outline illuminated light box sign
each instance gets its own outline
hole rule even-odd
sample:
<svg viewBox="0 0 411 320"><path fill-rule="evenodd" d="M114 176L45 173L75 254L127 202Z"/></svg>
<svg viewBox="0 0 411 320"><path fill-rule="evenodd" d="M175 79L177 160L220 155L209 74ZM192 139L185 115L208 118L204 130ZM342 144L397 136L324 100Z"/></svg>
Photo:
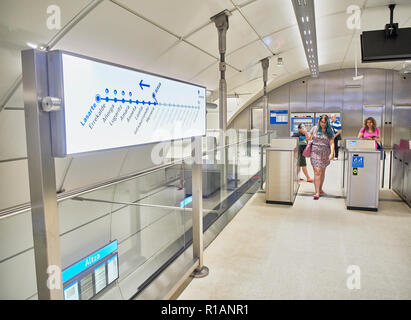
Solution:
<svg viewBox="0 0 411 320"><path fill-rule="evenodd" d="M270 124L288 124L288 110L270 110Z"/></svg>
<svg viewBox="0 0 411 320"><path fill-rule="evenodd" d="M106 246L88 256L67 268L62 271L62 276L64 295L64 300L88 300L100 292L115 281L119 277L118 248L117 239Z"/></svg>
<svg viewBox="0 0 411 320"><path fill-rule="evenodd" d="M53 155L58 158L80 153L126 147L197 136L204 136L206 132L206 91L205 87L188 83L85 57L62 51L53 51L48 53L49 83L49 95L62 99L62 110L51 112L52 142Z"/></svg>

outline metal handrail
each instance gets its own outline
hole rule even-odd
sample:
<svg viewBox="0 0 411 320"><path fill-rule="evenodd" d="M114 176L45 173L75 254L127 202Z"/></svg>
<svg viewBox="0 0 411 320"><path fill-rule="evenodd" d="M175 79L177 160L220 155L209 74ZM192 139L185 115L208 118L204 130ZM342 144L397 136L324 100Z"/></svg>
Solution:
<svg viewBox="0 0 411 320"><path fill-rule="evenodd" d="M96 199L79 197L75 197L71 200L82 201L96 202L103 203L115 204L128 205L132 205L136 206L149 207L174 210L181 211L190 212L194 209L190 208L184 208L172 206L168 206L151 204L146 204L135 202L113 201L100 199ZM205 213L217 213L219 212L215 210L203 209L204 214Z"/></svg>
<svg viewBox="0 0 411 320"><path fill-rule="evenodd" d="M57 194L57 202L59 202L79 196L85 193L88 193L94 191L120 183L155 172L159 170L163 169L182 163L183 159L179 159L172 162L136 172L131 174L115 178L86 187L75 189L70 191ZM24 204L5 209L0 212L0 220L7 217L10 217L17 214L23 213L30 210L31 206L30 202Z"/></svg>
<svg viewBox="0 0 411 320"><path fill-rule="evenodd" d="M191 156L187 156L187 157L175 160L165 164L143 170L119 177L113 178L112 179L89 186L75 189L70 191L59 193L57 195L57 203L80 196L80 195L91 192L120 183L134 179L145 175L150 174L159 170L168 168L173 166L177 164L181 164L185 159L191 158ZM27 201L27 203L0 210L0 219L8 218L31 210L31 203ZM210 150L203 151L203 156L212 151L217 151L223 148L226 148L238 144L254 140L254 139L247 139L243 140L227 145ZM259 136L260 138L266 134Z"/></svg>

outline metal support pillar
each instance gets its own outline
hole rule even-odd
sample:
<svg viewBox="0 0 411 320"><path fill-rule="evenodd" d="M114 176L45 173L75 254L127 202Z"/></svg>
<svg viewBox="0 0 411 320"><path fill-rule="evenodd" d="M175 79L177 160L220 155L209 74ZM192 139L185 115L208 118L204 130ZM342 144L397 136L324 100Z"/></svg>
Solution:
<svg viewBox="0 0 411 320"><path fill-rule="evenodd" d="M193 257L199 259L199 264L191 276L198 278L208 276L209 270L203 263L203 251L204 247L203 236L203 209L202 186L202 136L192 138L192 155L194 160L192 166L192 209L193 219L192 217L193 225Z"/></svg>
<svg viewBox="0 0 411 320"><path fill-rule="evenodd" d="M210 20L214 22L217 28L218 32L218 39L220 58L219 68L220 72L219 93L219 126L225 133L227 122L227 86L225 78L226 65L225 61L226 45L226 33L229 27L229 22L228 17L232 14L227 10L225 10L210 18Z"/></svg>
<svg viewBox="0 0 411 320"><path fill-rule="evenodd" d="M220 57L219 69L220 73L219 90L219 118L220 140L220 147L224 147L226 144L225 134L227 127L227 85L225 77L226 65L225 61L226 45L226 34L229 27L229 21L228 17L232 14L227 10L225 10L210 18L210 20L214 22L217 28L218 32L218 42ZM228 167L227 154L225 148L222 148L220 152L220 160L223 165L223 171L221 177L221 192L227 183L227 177Z"/></svg>
<svg viewBox="0 0 411 320"><path fill-rule="evenodd" d="M55 165L51 147L51 132L49 114L41 109L41 98L48 96L47 59L47 53L36 50L24 50L22 54L23 85L25 116L29 178L31 205L34 250L38 296L39 300L52 300L63 299L61 272L61 260L58 215L56 191Z"/></svg>
<svg viewBox="0 0 411 320"><path fill-rule="evenodd" d="M267 86L268 76L269 58L263 58L265 59L261 60L261 64L263 69L263 88L264 92L263 101L263 133L265 134L267 133L268 121L268 105Z"/></svg>

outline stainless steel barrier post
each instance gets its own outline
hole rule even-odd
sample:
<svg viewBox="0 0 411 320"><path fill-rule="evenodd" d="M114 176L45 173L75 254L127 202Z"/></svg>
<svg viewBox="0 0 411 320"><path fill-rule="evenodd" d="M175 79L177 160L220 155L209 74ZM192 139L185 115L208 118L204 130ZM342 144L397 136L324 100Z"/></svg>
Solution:
<svg viewBox="0 0 411 320"><path fill-rule="evenodd" d="M48 86L47 53L31 49L22 52L23 87L28 161L33 237L38 299L43 300L54 300L63 299L60 242L57 204L55 170L55 165L51 147L51 133L49 113L42 110L41 99L48 96Z"/></svg>
<svg viewBox="0 0 411 320"><path fill-rule="evenodd" d="M194 137L192 140L193 159L192 172L192 197L193 229L193 258L199 260L199 264L193 273L192 276L196 278L201 278L207 276L210 270L203 264L203 249L204 245L203 240L203 222L202 179L202 137Z"/></svg>

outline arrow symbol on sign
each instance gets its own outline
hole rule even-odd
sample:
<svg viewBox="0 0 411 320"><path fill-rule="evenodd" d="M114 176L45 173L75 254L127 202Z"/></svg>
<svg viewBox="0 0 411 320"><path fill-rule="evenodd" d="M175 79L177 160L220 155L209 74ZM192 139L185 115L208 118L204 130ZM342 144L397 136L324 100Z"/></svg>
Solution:
<svg viewBox="0 0 411 320"><path fill-rule="evenodd" d="M139 84L142 90L143 90L143 87L150 87L150 85L146 84L143 83L143 80L141 80Z"/></svg>

